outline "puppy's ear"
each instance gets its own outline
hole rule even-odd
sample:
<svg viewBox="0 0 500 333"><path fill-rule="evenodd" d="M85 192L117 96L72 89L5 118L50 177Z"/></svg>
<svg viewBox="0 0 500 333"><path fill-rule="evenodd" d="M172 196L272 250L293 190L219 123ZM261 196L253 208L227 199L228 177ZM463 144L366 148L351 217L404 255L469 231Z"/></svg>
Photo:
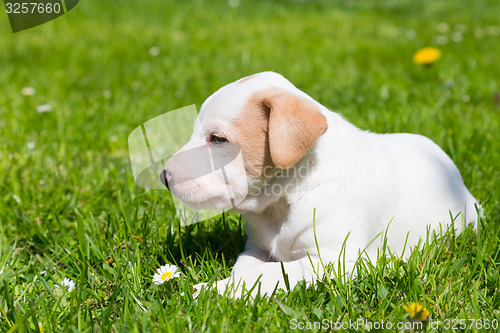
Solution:
<svg viewBox="0 0 500 333"><path fill-rule="evenodd" d="M312 147L318 138L326 131L328 126L326 118L312 101L284 92L280 92L264 98L262 101L262 105L269 110L269 118L268 133L271 158L275 165L285 169L297 163Z"/></svg>

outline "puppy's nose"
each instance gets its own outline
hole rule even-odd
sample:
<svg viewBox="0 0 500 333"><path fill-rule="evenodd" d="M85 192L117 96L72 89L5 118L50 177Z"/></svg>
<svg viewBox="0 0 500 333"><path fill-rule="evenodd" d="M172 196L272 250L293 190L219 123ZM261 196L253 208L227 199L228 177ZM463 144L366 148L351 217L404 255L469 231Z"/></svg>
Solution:
<svg viewBox="0 0 500 333"><path fill-rule="evenodd" d="M171 173L165 169L161 172L160 177L160 179L163 184L169 189L168 181L171 179Z"/></svg>

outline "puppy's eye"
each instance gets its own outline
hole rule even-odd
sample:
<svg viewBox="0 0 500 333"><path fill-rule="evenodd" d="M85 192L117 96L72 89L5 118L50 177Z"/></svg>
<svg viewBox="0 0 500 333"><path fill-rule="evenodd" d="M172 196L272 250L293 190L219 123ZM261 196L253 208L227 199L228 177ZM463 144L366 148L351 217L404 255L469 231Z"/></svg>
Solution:
<svg viewBox="0 0 500 333"><path fill-rule="evenodd" d="M227 139L224 137L214 134L212 134L210 140L210 142L213 142L217 144L221 144L227 142Z"/></svg>

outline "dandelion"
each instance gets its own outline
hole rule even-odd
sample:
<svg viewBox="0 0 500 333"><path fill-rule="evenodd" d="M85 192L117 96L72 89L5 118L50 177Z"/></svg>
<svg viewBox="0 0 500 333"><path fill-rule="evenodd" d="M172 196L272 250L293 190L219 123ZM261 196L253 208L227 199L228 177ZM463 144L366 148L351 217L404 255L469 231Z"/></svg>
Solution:
<svg viewBox="0 0 500 333"><path fill-rule="evenodd" d="M441 51L433 47L427 47L417 51L413 57L413 62L419 65L430 65L432 64L440 58L442 54Z"/></svg>
<svg viewBox="0 0 500 333"><path fill-rule="evenodd" d="M48 104L41 104L43 105L39 105L36 107L36 111L40 113L44 113L49 112L52 110L52 106Z"/></svg>
<svg viewBox="0 0 500 333"><path fill-rule="evenodd" d="M27 143L27 147L29 150L33 150L36 146L35 142L30 141L30 142Z"/></svg>
<svg viewBox="0 0 500 333"><path fill-rule="evenodd" d="M76 285L75 284L71 279L67 278L66 278L59 284L67 290L67 292L72 292ZM55 284L54 285L57 289L61 289L61 287L59 285Z"/></svg>
<svg viewBox="0 0 500 333"><path fill-rule="evenodd" d="M157 273L154 274L153 281L154 284L159 285L163 284L164 282L169 280L180 276L180 273L175 265L170 265L166 264L168 265L164 265L157 269Z"/></svg>
<svg viewBox="0 0 500 333"><path fill-rule="evenodd" d="M149 49L149 54L153 57L155 57L159 55L160 54L160 50L159 47L155 46L154 46Z"/></svg>
<svg viewBox="0 0 500 333"><path fill-rule="evenodd" d="M427 320L431 313L421 305L418 303L414 302L410 304L402 306L405 311L409 314L409 320L422 322Z"/></svg>
<svg viewBox="0 0 500 333"><path fill-rule="evenodd" d="M23 87L22 90L22 94L25 96L32 96L36 94L36 89L32 87Z"/></svg>

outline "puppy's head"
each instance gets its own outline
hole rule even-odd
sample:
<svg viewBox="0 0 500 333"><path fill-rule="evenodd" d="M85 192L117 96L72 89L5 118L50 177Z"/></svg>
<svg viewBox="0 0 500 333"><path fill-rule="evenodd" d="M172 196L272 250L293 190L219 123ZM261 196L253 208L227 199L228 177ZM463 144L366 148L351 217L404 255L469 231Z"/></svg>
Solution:
<svg viewBox="0 0 500 333"><path fill-rule="evenodd" d="M212 209L228 209L233 208L248 195L248 184L266 180L277 169L288 169L301 160L327 128L326 118L319 110L318 104L308 96L293 86L290 82L280 75L272 72L266 72L247 77L223 87L211 96L203 103L191 138L187 144L167 161L161 177L172 193L187 204L195 208Z"/></svg>

